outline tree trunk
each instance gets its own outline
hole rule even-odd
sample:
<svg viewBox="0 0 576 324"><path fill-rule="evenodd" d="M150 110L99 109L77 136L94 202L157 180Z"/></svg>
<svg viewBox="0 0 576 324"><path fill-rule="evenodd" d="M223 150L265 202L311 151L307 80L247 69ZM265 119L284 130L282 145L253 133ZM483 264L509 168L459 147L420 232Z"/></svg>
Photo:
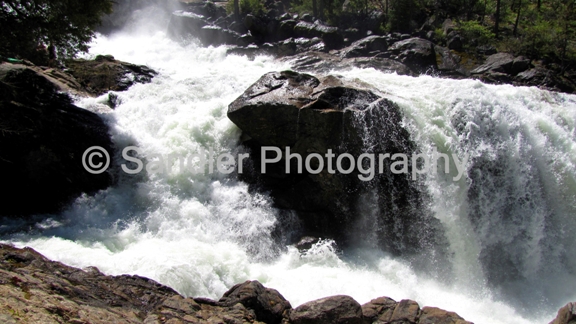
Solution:
<svg viewBox="0 0 576 324"><path fill-rule="evenodd" d="M499 28L500 16L500 12L501 0L497 0L496 3L495 21L494 30L495 38L498 38Z"/></svg>
<svg viewBox="0 0 576 324"><path fill-rule="evenodd" d="M313 15L315 18L318 17L317 1L318 0L313 0Z"/></svg>
<svg viewBox="0 0 576 324"><path fill-rule="evenodd" d="M517 34L517 30L519 22L519 18L521 13L522 4L522 0L519 0L518 7L517 16L515 22L514 28L513 30L513 34L516 38Z"/></svg>
<svg viewBox="0 0 576 324"><path fill-rule="evenodd" d="M234 6L234 15L236 20L239 21L240 21L240 15L239 0L234 0L233 4Z"/></svg>

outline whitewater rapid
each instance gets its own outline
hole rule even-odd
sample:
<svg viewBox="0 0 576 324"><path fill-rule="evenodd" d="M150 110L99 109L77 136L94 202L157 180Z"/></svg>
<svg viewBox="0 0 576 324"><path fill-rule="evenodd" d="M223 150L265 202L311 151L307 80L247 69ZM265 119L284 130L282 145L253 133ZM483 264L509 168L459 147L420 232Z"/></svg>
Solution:
<svg viewBox="0 0 576 324"><path fill-rule="evenodd" d="M276 246L272 232L280 213L266 194L248 192L248 185L223 174L196 174L176 168L170 173L138 176L118 174L119 184L92 197L82 196L64 212L36 225L34 229L1 237L19 247L30 246L52 259L77 267L95 266L109 275L136 274L154 279L187 296L218 298L234 284L253 279L278 290L295 306L310 300L336 294L348 294L362 304L382 295L397 299L414 299L422 306L435 306L452 311L477 324L520 323L548 323L566 302L576 300L574 291L576 250L573 232L576 228L576 96L549 92L532 88L488 85L472 80L450 80L424 76L416 78L383 73L370 69L337 72L345 78L369 83L400 106L405 115L405 125L421 150L430 151L434 146L445 152L468 153L484 176L471 174L457 182L449 181L451 175L426 178L425 185L432 197L430 207L444 226L449 243L451 282L445 282L411 267L410 263L369 248L341 251L330 241L322 241L302 256L294 247ZM151 34L117 34L109 37L99 36L92 45L89 56L111 54L118 60L147 65L160 73L150 84L138 84L118 94L120 105L113 111L106 106L107 95L97 98L78 98L77 105L100 114L111 127L113 143L119 148L137 144L148 155L185 155L202 147L236 153L240 130L225 117L228 105L265 72L289 69L289 64L281 64L264 55L254 59L226 54L226 47L204 48L192 43L183 45L168 39L162 31ZM502 254L521 274L520 278L498 282L498 262L486 250ZM482 264L488 264L494 278L488 280ZM531 299L534 304L530 309L525 302Z"/></svg>

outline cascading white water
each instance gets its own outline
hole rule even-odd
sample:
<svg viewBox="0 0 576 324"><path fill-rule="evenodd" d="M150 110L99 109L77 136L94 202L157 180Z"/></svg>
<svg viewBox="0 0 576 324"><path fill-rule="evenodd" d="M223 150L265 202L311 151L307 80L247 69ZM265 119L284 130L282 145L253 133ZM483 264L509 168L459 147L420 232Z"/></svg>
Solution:
<svg viewBox="0 0 576 324"><path fill-rule="evenodd" d="M122 174L118 185L91 197L81 197L63 213L39 224L34 230L7 235L2 238L18 246L31 246L50 258L78 267L95 266L107 274L136 274L152 278L175 289L184 295L217 298L234 284L252 278L278 290L295 306L313 299L335 294L348 294L363 303L380 296L415 299L423 306L435 306L454 311L474 323L546 323L555 316L556 309L576 297L574 293L576 248L572 231L576 229L576 96L552 93L536 89L486 85L472 80L457 81L425 77L415 78L382 73L369 69L338 73L349 79L359 79L372 85L400 105L405 115L405 125L422 151L430 151L433 146L444 152L471 155L469 174L455 183L449 175L428 176L424 183L432 198L431 209L444 226L450 246L453 282L441 282L412 268L409 264L369 247L338 253L332 241L322 241L302 256L294 247L277 247L271 234L278 215L266 194L250 193L246 184L221 174L193 173L175 166L165 174L133 176ZM113 112L104 106L105 97L78 100L78 105L101 114L113 128L113 141L118 148L135 145L143 149L145 155L185 155L202 147L234 153L240 132L226 117L227 106L265 72L290 68L267 57L258 57L253 61L237 56L226 56L224 48L203 48L192 44L184 46L167 39L163 32L151 35L119 34L109 37L100 36L92 46L91 55L112 54L119 60L148 65L161 73L149 84L139 84L119 94L120 104ZM373 200L369 195L359 200L369 203ZM533 301L532 307L527 308L526 300Z"/></svg>

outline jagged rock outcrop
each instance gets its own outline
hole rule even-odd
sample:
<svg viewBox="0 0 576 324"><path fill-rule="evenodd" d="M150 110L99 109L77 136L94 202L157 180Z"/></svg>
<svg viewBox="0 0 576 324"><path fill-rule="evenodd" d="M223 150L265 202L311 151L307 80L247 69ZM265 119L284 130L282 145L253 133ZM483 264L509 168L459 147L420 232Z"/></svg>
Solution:
<svg viewBox="0 0 576 324"><path fill-rule="evenodd" d="M571 302L566 305L559 310L557 317L549 324L576 324L576 304L575 302Z"/></svg>
<svg viewBox="0 0 576 324"><path fill-rule="evenodd" d="M55 212L83 193L92 193L110 186L115 181L110 173L92 174L85 170L82 163L82 156L86 149L93 146L99 146L111 153L113 148L108 132L108 127L98 115L73 105L68 95L60 93L64 90L73 89L80 91L79 83L68 77L57 77L63 74L50 69L46 73L38 68L6 63L0 65L0 129L2 133L0 137L0 168L2 172L3 200L1 216L25 216L37 213L46 213ZM33 198L34 203L24 203Z"/></svg>
<svg viewBox="0 0 576 324"><path fill-rule="evenodd" d="M133 64L116 60L110 55L99 55L93 60L71 60L66 62L67 68L66 72L74 77L83 88L87 92L92 95L101 95L110 91L124 91L136 83L149 83L157 73L146 66Z"/></svg>
<svg viewBox="0 0 576 324"><path fill-rule="evenodd" d="M417 251L434 250L435 260L441 260L445 243L440 224L425 208L426 196L411 179L411 175L391 173L391 159L377 160L370 168L368 160L357 160L364 154L394 154L398 153L410 156L416 151L407 131L402 126L402 113L397 105L371 91L346 82L334 76L319 78L307 74L285 71L268 73L250 87L229 106L228 116L243 132L246 146L251 149L250 162L244 169L250 171L242 175L246 181L270 191L278 207L297 211L307 231L326 237L336 238L342 245L368 236L366 231L374 233L372 239L387 251L396 254L410 255ZM262 155L262 147L276 147L282 152L278 163L268 163L265 169L261 168L263 158L274 159L278 153L270 151ZM356 215L363 215L362 209L369 208L375 216L366 223L360 223ZM287 159L287 150L300 157ZM351 155L351 159L337 159L345 153ZM331 152L335 157L327 156Z"/></svg>
<svg viewBox="0 0 576 324"><path fill-rule="evenodd" d="M349 296L339 295L308 302L293 309L280 293L255 281L247 281L233 287L218 301L205 298L185 298L172 289L147 278L134 275L107 276L94 267L79 269L49 260L31 248L20 249L0 243L0 321L7 324L18 323L85 323L98 324L121 323L169 324L182 323L198 323L217 324L221 323L286 324L387 323L430 324L434 323L469 324L456 314L431 307L420 308L416 302L409 300L395 301L387 297L380 297L362 306Z"/></svg>

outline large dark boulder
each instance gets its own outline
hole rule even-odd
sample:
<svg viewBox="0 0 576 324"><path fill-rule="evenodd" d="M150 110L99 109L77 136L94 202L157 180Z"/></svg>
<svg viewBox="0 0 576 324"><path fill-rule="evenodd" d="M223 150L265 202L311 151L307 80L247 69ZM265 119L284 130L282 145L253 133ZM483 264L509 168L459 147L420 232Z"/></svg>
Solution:
<svg viewBox="0 0 576 324"><path fill-rule="evenodd" d="M422 73L426 72L430 69L437 69L436 55L433 42L420 38L415 37L396 42L390 46L388 50L394 55L391 57L417 70Z"/></svg>
<svg viewBox="0 0 576 324"><path fill-rule="evenodd" d="M498 53L488 56L484 64L472 70L470 74L481 74L490 71L504 73L510 74L509 73L511 70L514 60L514 56L508 53Z"/></svg>
<svg viewBox="0 0 576 324"><path fill-rule="evenodd" d="M260 321L271 324L276 324L281 322L283 318L288 316L288 312L291 308L290 304L277 290L264 287L259 281L247 281L241 284L237 284L225 293L222 298L218 301L218 305L225 307L232 307L239 303L245 307L254 311L258 321Z"/></svg>
<svg viewBox="0 0 576 324"><path fill-rule="evenodd" d="M343 295L338 295L311 301L299 306L292 311L290 315L290 323L295 324L362 324L362 307L353 298Z"/></svg>
<svg viewBox="0 0 576 324"><path fill-rule="evenodd" d="M113 184L113 178L110 173L92 174L86 171L82 163L83 154L89 147L98 146L104 148L112 157L113 149L107 126L98 115L73 105L67 95L60 93L61 88L48 77L34 69L22 65L2 64L0 68L0 119L2 135L0 139L0 169L2 173L3 201L0 214L4 216L26 216L31 214L56 212L82 193L92 193L105 188Z"/></svg>
<svg viewBox="0 0 576 324"><path fill-rule="evenodd" d="M448 48L436 45L434 48L437 56L438 64L438 71L443 75L447 75L455 78L466 76L470 73L460 65L461 57L448 49Z"/></svg>
<svg viewBox="0 0 576 324"><path fill-rule="evenodd" d="M330 161L326 155L330 149L336 156L345 153L351 154L355 163L362 154L404 153L409 156L417 150L410 140L408 132L402 127L402 113L397 105L369 90L359 88L336 77L330 76L319 79L311 75L286 71L268 73L250 87L228 107L228 116L243 132L244 144L251 149L250 164L245 167L244 179L260 189L270 191L277 207L296 210L305 226L306 230L324 237L332 237L343 243L367 239L366 230L374 234L369 244L377 244L391 253L409 255L415 252L443 247L443 239L438 222L427 210L424 203L426 196L410 178L410 174L394 174L390 172L391 160L383 160L381 174L376 166L372 179L368 179L360 172L360 168L353 168L351 173L330 172L329 163L334 170L338 169L334 158ZM275 164L268 164L265 171L261 167L263 145L281 149L283 159ZM301 156L302 172L297 172L298 161L294 158L286 163L286 149ZM310 172L304 166L304 162L311 154L319 154L322 162L310 156L311 165L318 171ZM369 212L374 216L364 222L359 222L359 217ZM268 152L265 158L275 158L276 152ZM442 253L435 253L434 259L438 261Z"/></svg>
<svg viewBox="0 0 576 324"><path fill-rule="evenodd" d="M541 67L536 67L522 72L515 76L513 80L516 85L536 86L540 88L556 91L560 91L570 93L576 92L576 84L573 80L575 78L569 78L558 73L552 70Z"/></svg>

